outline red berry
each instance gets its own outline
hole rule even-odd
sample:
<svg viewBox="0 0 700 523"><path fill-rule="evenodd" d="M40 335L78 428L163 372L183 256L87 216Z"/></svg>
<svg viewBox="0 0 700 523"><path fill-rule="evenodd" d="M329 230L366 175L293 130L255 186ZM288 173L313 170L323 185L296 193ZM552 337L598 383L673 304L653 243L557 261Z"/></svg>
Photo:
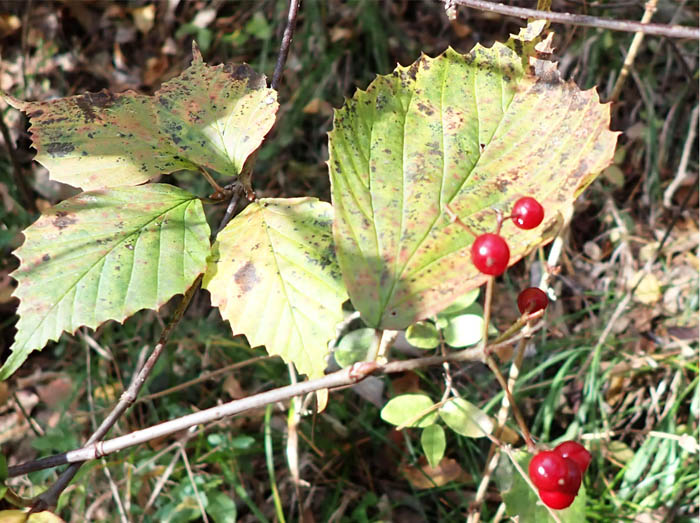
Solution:
<svg viewBox="0 0 700 523"><path fill-rule="evenodd" d="M549 300L545 292L538 288L534 287L526 288L518 295L517 302L518 309L522 314L533 313L546 308Z"/></svg>
<svg viewBox="0 0 700 523"><path fill-rule="evenodd" d="M565 458L567 458L575 462L578 466L582 474L585 472L592 458L591 454L580 444L574 441L566 441L557 446L553 451Z"/></svg>
<svg viewBox="0 0 700 523"><path fill-rule="evenodd" d="M522 197L515 202L511 215L512 220L517 227L528 230L536 227L543 221L544 215L544 210L542 206L535 198L529 197Z"/></svg>
<svg viewBox="0 0 700 523"><path fill-rule="evenodd" d="M572 504L576 496L574 495L558 491L554 491L540 490L539 493L540 497L544 504L553 509L557 509L557 510L566 508Z"/></svg>
<svg viewBox="0 0 700 523"><path fill-rule="evenodd" d="M485 274L497 276L503 273L507 268L510 255L509 247L506 242L500 235L491 233L485 233L476 238L471 248L471 255L473 263L479 271Z"/></svg>
<svg viewBox="0 0 700 523"><path fill-rule="evenodd" d="M561 456L557 453L553 451L542 451L533 457L529 465L529 476L536 487L541 490L552 491L557 491L575 495L577 493L581 483L582 474L577 463L570 459Z"/></svg>

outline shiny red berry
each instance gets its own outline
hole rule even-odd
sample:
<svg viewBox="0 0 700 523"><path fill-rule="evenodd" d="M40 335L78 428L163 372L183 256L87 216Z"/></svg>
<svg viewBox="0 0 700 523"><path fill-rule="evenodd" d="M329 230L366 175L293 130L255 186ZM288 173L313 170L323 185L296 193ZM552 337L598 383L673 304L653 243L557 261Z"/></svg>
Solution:
<svg viewBox="0 0 700 523"><path fill-rule="evenodd" d="M542 451L533 457L529 465L529 475L533 483L538 489L548 491L557 491L575 495L577 493L581 483L582 473L577 463L570 459L564 457L553 451Z"/></svg>
<svg viewBox="0 0 700 523"><path fill-rule="evenodd" d="M566 441L557 446L553 451L563 457L574 461L578 466L582 474L585 472L592 458L591 454L580 444L574 441Z"/></svg>
<svg viewBox="0 0 700 523"><path fill-rule="evenodd" d="M511 215L512 220L517 227L528 230L537 227L543 221L544 215L544 210L542 206L535 198L529 197L522 197L515 202Z"/></svg>
<svg viewBox="0 0 700 523"><path fill-rule="evenodd" d="M539 492L540 497L544 504L553 509L559 510L566 508L572 504L576 495L565 493L566 492L541 490Z"/></svg>
<svg viewBox="0 0 700 523"><path fill-rule="evenodd" d="M517 305L521 314L530 314L546 308L549 301L545 292L538 288L534 287L529 287L520 292L517 299Z"/></svg>
<svg viewBox="0 0 700 523"><path fill-rule="evenodd" d="M497 276L503 273L507 268L510 255L509 247L506 242L500 235L491 233L485 233L476 238L471 248L471 253L472 261L477 269L481 272L485 274Z"/></svg>

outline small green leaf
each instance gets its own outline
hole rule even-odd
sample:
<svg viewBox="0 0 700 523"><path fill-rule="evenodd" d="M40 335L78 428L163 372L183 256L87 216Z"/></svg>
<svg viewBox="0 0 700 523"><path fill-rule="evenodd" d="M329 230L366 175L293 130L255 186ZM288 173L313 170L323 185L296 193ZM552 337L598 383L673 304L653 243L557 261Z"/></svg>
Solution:
<svg viewBox="0 0 700 523"><path fill-rule="evenodd" d="M289 199L261 199L252 203L218 235L202 286L210 292L213 304L219 308L223 318L229 321L234 334L245 334L252 346L264 345L269 354L279 354L286 362L293 362L299 372L315 378L323 375L329 350L326 343L335 335L335 326L343 319L342 304L347 298L335 257L331 229L333 210L329 204L313 198L293 198Z"/></svg>
<svg viewBox="0 0 700 523"><path fill-rule="evenodd" d="M437 314L438 317L451 316L457 315L474 304L478 298L480 292L480 288L476 288L460 296L447 307Z"/></svg>
<svg viewBox="0 0 700 523"><path fill-rule="evenodd" d="M362 328L350 332L343 337L334 351L334 357L339 366L343 368L347 367L357 362L365 360L369 349L375 341L375 330L370 328Z"/></svg>
<svg viewBox="0 0 700 523"><path fill-rule="evenodd" d="M410 393L397 396L391 399L383 408L380 415L383 420L389 423L397 426L420 427L424 428L434 423L437 418L437 413L434 409L427 414L417 419L416 417L422 413L428 411L434 404L430 397L424 394L416 393Z"/></svg>
<svg viewBox="0 0 700 523"><path fill-rule="evenodd" d="M439 424L433 424L424 428L421 434L421 444L429 465L434 468L438 466L444 455L446 445L446 441L444 429Z"/></svg>
<svg viewBox="0 0 700 523"><path fill-rule="evenodd" d="M472 314L464 314L457 316L449 317L443 330L443 333L446 343L452 347L466 347L478 343L482 338L482 334L484 321L482 315Z"/></svg>
<svg viewBox="0 0 700 523"><path fill-rule="evenodd" d="M215 523L235 523L237 519L237 510L236 505L230 497L222 492L215 492L209 491L208 496L209 502L207 506L206 511L212 518Z"/></svg>
<svg viewBox="0 0 700 523"><path fill-rule="evenodd" d="M547 509L540 500L538 495L528 484L504 455L498 469L506 469L497 471L496 478L508 477L506 484L499 482L502 493L502 497L506 505L506 513L510 516L517 516L520 523L555 523ZM572 505L566 509L554 511L562 523L582 523L586 521L585 514L586 494L585 487L582 485ZM529 463L532 456L528 453L523 451L515 452L515 458L525 472L527 473Z"/></svg>
<svg viewBox="0 0 700 523"><path fill-rule="evenodd" d="M442 419L451 429L460 434L465 436L474 438L483 437L492 432L493 428L493 422L489 416L473 404L461 398L454 398L445 403L439 410L439 414Z"/></svg>
<svg viewBox="0 0 700 523"><path fill-rule="evenodd" d="M199 199L184 190L165 184L150 184L142 186L117 188L82 193L59 204L45 212L38 220L24 231L25 242L15 253L22 263L12 276L19 282L14 295L20 299L18 313L20 317L11 355L0 370L0 380L6 379L22 364L31 351L43 348L49 340L57 340L63 331L72 332L82 326L93 328L108 320L121 321L141 309L157 309L176 294L184 293L206 266L206 258L210 251L209 228Z"/></svg>
<svg viewBox="0 0 700 523"><path fill-rule="evenodd" d="M409 327L406 332L406 339L412 346L423 349L432 349L438 347L440 343L440 338L438 330L433 323L426 321L422 321L414 324Z"/></svg>

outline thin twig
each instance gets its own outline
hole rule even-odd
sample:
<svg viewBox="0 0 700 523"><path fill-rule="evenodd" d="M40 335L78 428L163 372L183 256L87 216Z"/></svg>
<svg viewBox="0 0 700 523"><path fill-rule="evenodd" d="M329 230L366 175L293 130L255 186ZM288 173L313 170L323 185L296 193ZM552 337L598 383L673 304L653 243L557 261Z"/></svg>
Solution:
<svg viewBox="0 0 700 523"><path fill-rule="evenodd" d="M581 26L593 27L625 32L641 32L646 34L685 39L700 39L700 30L688 26L657 24L646 24L634 21L620 20L614 20L586 15L566 13L559 13L512 6L481 0L453 0L456 4L476 9L524 19L532 18L546 20L556 23Z"/></svg>
<svg viewBox="0 0 700 523"><path fill-rule="evenodd" d="M85 445L91 445L101 440L126 410L134 403L139 392L157 361L173 329L179 322L201 282L202 276L200 275L186 292L168 324L161 334L156 346L146 362L137 374L128 388L122 395L118 403L88 440ZM39 512L55 506L60 495L65 489L78 471L82 464L81 460L74 460L72 465L63 472L55 484L38 496L32 508L32 512ZM57 466L68 461L52 465Z"/></svg>
<svg viewBox="0 0 700 523"><path fill-rule="evenodd" d="M630 46L618 78L608 101L617 101L628 76L644 37L643 31L637 31ZM656 11L657 5L657 0L649 0L645 6L645 11L640 22L647 25Z"/></svg>
<svg viewBox="0 0 700 523"><path fill-rule="evenodd" d="M521 430L524 439L529 450L533 450L535 446L523 417L516 404L506 381L498 366L492 356L486 355L486 362L487 364L494 374L497 380L505 392L516 420Z"/></svg>
<svg viewBox="0 0 700 523"><path fill-rule="evenodd" d="M696 105L691 114L689 127L687 136L685 141L676 175L664 192L663 203L665 207L670 208L673 206L673 197L679 186L690 178L687 173L687 168L691 151L694 147L695 139L698 123L698 105Z"/></svg>
<svg viewBox="0 0 700 523"><path fill-rule="evenodd" d="M273 78L271 84L271 88L277 90L284 68L288 56L289 50L293 36L296 23L296 19L298 12L299 0L290 0L288 15L287 24L284 30L277 61L273 75Z"/></svg>
<svg viewBox="0 0 700 523"><path fill-rule="evenodd" d="M287 23L285 27L272 80L270 86L274 91L278 88L288 55L296 24L296 20L300 0L290 0ZM254 167L257 160L258 152L256 149L246 160L237 179L244 191L246 199L250 202L254 201L256 197L255 193L252 188L251 180ZM217 233L224 229L237 212L241 211L243 207L239 206L241 199L239 192L234 191L230 199L225 213L217 229Z"/></svg>
<svg viewBox="0 0 700 523"><path fill-rule="evenodd" d="M26 420L30 427L37 437L41 437L45 435L45 433L41 426L33 419L25 409L15 391L13 391L12 396L16 405L19 410L21 414Z"/></svg>
<svg viewBox="0 0 700 523"><path fill-rule="evenodd" d="M191 468L183 445L181 445L179 451L185 465L186 470L194 491L195 497L197 501L200 511L202 519L205 523L209 523L209 519L208 519L204 505Z"/></svg>
<svg viewBox="0 0 700 523"><path fill-rule="evenodd" d="M92 381L91 360L91 346L87 343L86 336L82 336L85 343L87 378L87 395L89 410L89 414L93 430L97 427L97 423L95 415ZM107 479L110 489L111 494L117 507L118 512L122 523L128 523L128 519L119 494L119 491L112 477L108 466L105 459L102 459L103 471Z"/></svg>

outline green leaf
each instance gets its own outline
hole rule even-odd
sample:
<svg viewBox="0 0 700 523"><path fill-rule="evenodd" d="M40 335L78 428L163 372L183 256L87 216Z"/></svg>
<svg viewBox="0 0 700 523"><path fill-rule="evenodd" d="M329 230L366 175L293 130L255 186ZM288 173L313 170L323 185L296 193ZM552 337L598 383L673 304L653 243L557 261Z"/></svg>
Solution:
<svg viewBox="0 0 700 523"><path fill-rule="evenodd" d="M595 90L581 91L572 83L563 82L550 70L543 79L523 70L524 57L499 42L488 48L477 46L465 56L450 49L436 58L422 56L409 67L400 66L390 75L376 77L366 91L359 91L335 113L333 130L329 134L329 163L335 219L334 232L339 261L352 302L370 327L401 330L421 319L431 316L486 280L471 263L470 250L474 237L448 218L447 205L478 234L496 229L497 211L508 215L515 200L524 194L537 198L546 210L545 223L529 232L518 229L507 219L501 232L511 248L511 265L538 245L551 240L560 228L563 216L570 214L575 198L612 159L617 134L609 131L610 106L600 104Z"/></svg>
<svg viewBox="0 0 700 523"><path fill-rule="evenodd" d="M368 328L353 330L344 336L334 351L334 357L339 366L343 368L350 366L355 363L366 359L368 351L375 341L375 330Z"/></svg>
<svg viewBox="0 0 700 523"><path fill-rule="evenodd" d="M229 321L234 334L245 334L252 346L265 345L269 354L278 354L311 378L323 376L328 352L327 343L335 334L335 326L343 319L342 304L347 298L341 279L333 247L331 228L333 210L329 204L313 198L294 198L290 199L261 199L251 204L218 235L203 283L204 287L211 293L212 303L220 309L222 317Z"/></svg>
<svg viewBox="0 0 700 523"><path fill-rule="evenodd" d="M22 364L31 351L42 348L49 340L57 340L62 331L73 332L80 326L95 327L108 320L122 321L140 309L157 309L177 293L184 293L198 275L204 271L209 250L209 229L199 199L187 192L166 184L152 184L139 187L127 187L82 193L49 209L32 225L24 231L25 243L14 253L22 263L12 276L19 282L14 295L19 298L17 332L10 356L0 371L0 380L6 379Z"/></svg>
<svg viewBox="0 0 700 523"><path fill-rule="evenodd" d="M538 495L527 483L520 474L504 456L501 460L496 476L498 478L508 478L505 482L499 482L503 499L506 505L506 513L510 516L518 516L518 521L522 523L551 523L555 521L541 501ZM582 485L572 505L566 509L554 511L562 523L582 523L586 521L585 514L586 494L585 487ZM515 458L525 472L527 473L529 462L532 456L528 453L523 451L515 452Z"/></svg>
<svg viewBox="0 0 700 523"><path fill-rule="evenodd" d="M453 316L448 318L442 332L448 345L452 347L464 347L476 344L482 339L482 334L484 321L482 316L477 314L461 314L463 315Z"/></svg>
<svg viewBox="0 0 700 523"><path fill-rule="evenodd" d="M492 432L494 424L489 416L473 404L461 398L454 398L445 403L439 410L439 414L443 421L454 431L464 436L474 438L483 437Z"/></svg>
<svg viewBox="0 0 700 523"><path fill-rule="evenodd" d="M440 341L439 332L433 323L425 321L421 321L410 326L406 331L406 339L412 346L423 349L433 349L440 345Z"/></svg>
<svg viewBox="0 0 700 523"><path fill-rule="evenodd" d="M478 298L480 292L480 288L475 288L458 297L447 307L437 314L438 317L445 317L457 315L472 306Z"/></svg>
<svg viewBox="0 0 700 523"><path fill-rule="evenodd" d="M206 510L215 523L235 523L237 520L237 510L236 505L230 497L222 492L214 492L210 491L208 494L209 502Z"/></svg>
<svg viewBox="0 0 700 523"><path fill-rule="evenodd" d="M427 414L417 419L417 416L431 408L434 404L430 397L424 394L417 393L401 394L393 398L384 406L380 414L382 419L391 424L398 426L419 427L423 428L428 426L434 424L437 418L437 413L434 409Z"/></svg>
<svg viewBox="0 0 700 523"><path fill-rule="evenodd" d="M229 176L239 174L247 157L258 147L274 122L278 106L275 91L267 88L264 75L258 73L246 64L230 64L212 67L205 64L195 46L192 65L179 76L163 84L155 95L159 127L178 148L178 154L198 166L205 166Z"/></svg>
<svg viewBox="0 0 700 523"><path fill-rule="evenodd" d="M440 425L435 424L425 427L421 434L421 445L426 456L429 465L434 468L438 466L444 455L446 447L446 441L444 429Z"/></svg>
<svg viewBox="0 0 700 523"><path fill-rule="evenodd" d="M104 91L43 102L26 102L4 96L11 105L26 112L31 120L32 143L37 152L36 160L48 169L51 179L89 190L116 186L141 184L163 173L207 167L230 176L239 174L246 157L258 147L273 124L278 106L275 91L267 88L265 78L244 64L211 67L205 64L198 50L194 48L192 65L179 76L163 84L152 97L130 91L116 94Z"/></svg>

